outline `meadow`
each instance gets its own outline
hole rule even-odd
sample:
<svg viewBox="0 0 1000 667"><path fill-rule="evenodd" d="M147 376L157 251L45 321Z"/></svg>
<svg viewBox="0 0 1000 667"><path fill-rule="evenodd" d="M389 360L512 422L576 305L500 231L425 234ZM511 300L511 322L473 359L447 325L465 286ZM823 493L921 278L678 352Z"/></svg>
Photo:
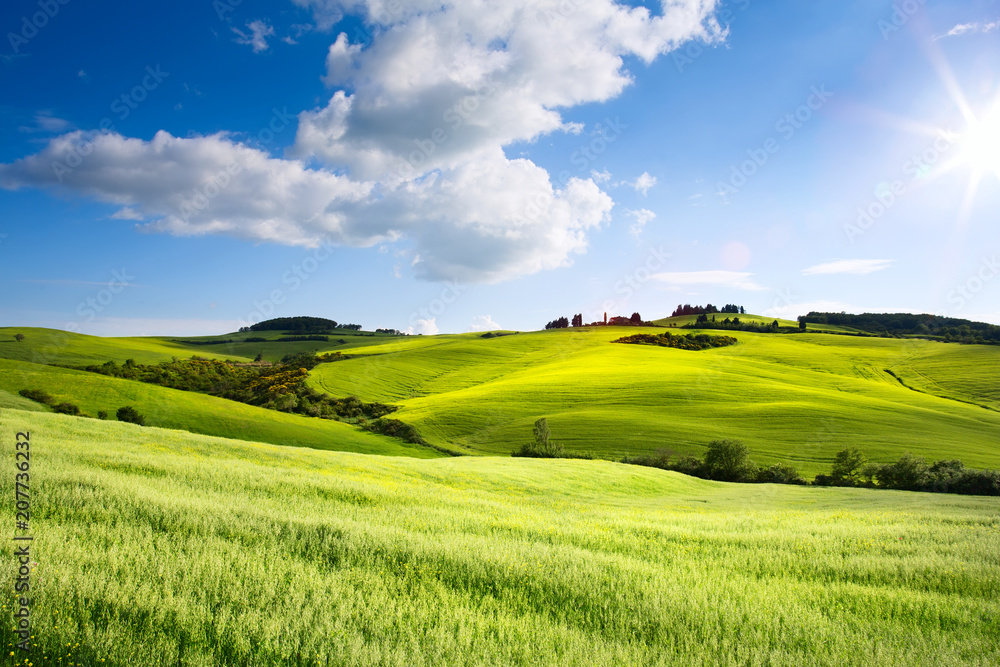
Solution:
<svg viewBox="0 0 1000 667"><path fill-rule="evenodd" d="M995 665L1000 655L1000 499L868 490L725 484L611 462L468 457L426 461L257 444L52 414L5 409L0 417L4 460L12 461L14 432L31 431L33 645L29 655L4 653L6 664L65 665L860 665ZM3 637L10 637L13 567L1 569ZM0 494L13 498L13 467L0 478Z"/></svg>
<svg viewBox="0 0 1000 667"><path fill-rule="evenodd" d="M913 340L819 334L762 334L731 331L739 343L730 347L698 351L616 344L610 342L625 334L664 332L662 328L596 327L535 332L485 338L478 334L410 338L353 348L354 359L316 367L309 376L313 388L335 395L353 394L366 401L381 401L403 406L393 417L412 424L431 442L474 454L505 455L530 438L534 419L546 417L553 434L571 452L612 459L667 449L700 457L711 440L733 437L745 441L760 464L789 463L809 476L826 471L836 451L856 446L878 462L890 462L906 451L930 459L959 458L971 467L1000 468L1000 392L995 377L1000 364L1000 348Z"/></svg>

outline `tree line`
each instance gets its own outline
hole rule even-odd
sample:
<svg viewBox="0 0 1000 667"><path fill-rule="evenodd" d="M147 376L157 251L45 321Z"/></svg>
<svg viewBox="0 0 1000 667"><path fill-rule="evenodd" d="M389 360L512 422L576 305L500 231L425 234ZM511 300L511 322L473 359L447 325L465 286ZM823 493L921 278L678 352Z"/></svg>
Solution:
<svg viewBox="0 0 1000 667"><path fill-rule="evenodd" d="M858 314L813 312L798 318L801 323L827 324L850 327L879 336L900 336L923 337L967 344L1000 344L1000 326L958 318L946 317L928 314L894 313L866 313Z"/></svg>
<svg viewBox="0 0 1000 667"><path fill-rule="evenodd" d="M595 326L650 326L650 323L644 321L638 312L634 312L631 316L627 317L621 316L615 316L609 319L605 316L605 321L598 321L587 324L584 323L582 314L574 314L571 320L565 317L561 317L549 322L545 326L546 330L572 327Z"/></svg>
<svg viewBox="0 0 1000 667"><path fill-rule="evenodd" d="M721 309L709 303L704 306L693 306L689 304L678 305L670 317L719 313L746 314L745 307L732 304L725 304Z"/></svg>
<svg viewBox="0 0 1000 667"><path fill-rule="evenodd" d="M892 463L879 464L872 462L857 448L847 448L835 454L830 474L818 474L812 483L816 486L836 486L993 496L1000 496L1000 471L966 468L963 462L957 459L937 461L929 464L924 458L907 453ZM752 483L809 484L792 466L783 463L761 468L751 459L749 449L742 441L729 439L711 441L703 459L692 456L677 456L670 450L663 450L653 454L623 458L622 463L647 466L670 470L705 479L730 482Z"/></svg>
<svg viewBox="0 0 1000 667"><path fill-rule="evenodd" d="M297 316L293 317L275 318L239 328L239 332L280 331L299 334L306 333L321 333L336 329L351 330L361 330L362 326L358 324L349 324L339 323L330 319L314 317Z"/></svg>

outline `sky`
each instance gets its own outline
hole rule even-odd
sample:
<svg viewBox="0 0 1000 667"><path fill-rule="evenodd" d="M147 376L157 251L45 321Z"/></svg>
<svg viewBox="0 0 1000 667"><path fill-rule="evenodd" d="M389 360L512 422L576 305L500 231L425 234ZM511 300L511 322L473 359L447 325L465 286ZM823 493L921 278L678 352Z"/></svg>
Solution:
<svg viewBox="0 0 1000 667"><path fill-rule="evenodd" d="M749 312L792 318L810 311L925 312L1000 324L1000 0L924 1L828 0L506 1L348 0L180 0L164 3L10 0L0 10L0 325L50 327L100 335L218 335L270 317L307 315L416 333L538 329L557 317L582 313L587 322L638 311L645 320L668 316L678 304L740 304Z"/></svg>

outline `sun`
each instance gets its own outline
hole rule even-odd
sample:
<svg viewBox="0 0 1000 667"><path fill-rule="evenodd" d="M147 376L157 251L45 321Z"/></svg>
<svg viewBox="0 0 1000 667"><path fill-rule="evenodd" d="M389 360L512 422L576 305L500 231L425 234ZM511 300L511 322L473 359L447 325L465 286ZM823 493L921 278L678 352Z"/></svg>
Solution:
<svg viewBox="0 0 1000 667"><path fill-rule="evenodd" d="M996 109L980 118L971 120L966 130L961 137L960 159L971 168L977 177L987 172L992 172L1000 180L1000 110Z"/></svg>

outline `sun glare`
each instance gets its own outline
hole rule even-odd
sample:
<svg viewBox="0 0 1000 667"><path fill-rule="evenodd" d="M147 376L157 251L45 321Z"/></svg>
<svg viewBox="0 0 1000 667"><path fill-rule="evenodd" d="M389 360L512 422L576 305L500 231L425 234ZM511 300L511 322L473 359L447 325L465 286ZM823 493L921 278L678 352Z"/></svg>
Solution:
<svg viewBox="0 0 1000 667"><path fill-rule="evenodd" d="M1000 179L1000 115L994 112L971 123L961 138L961 154L963 161L967 163L977 175L987 172L992 172Z"/></svg>

